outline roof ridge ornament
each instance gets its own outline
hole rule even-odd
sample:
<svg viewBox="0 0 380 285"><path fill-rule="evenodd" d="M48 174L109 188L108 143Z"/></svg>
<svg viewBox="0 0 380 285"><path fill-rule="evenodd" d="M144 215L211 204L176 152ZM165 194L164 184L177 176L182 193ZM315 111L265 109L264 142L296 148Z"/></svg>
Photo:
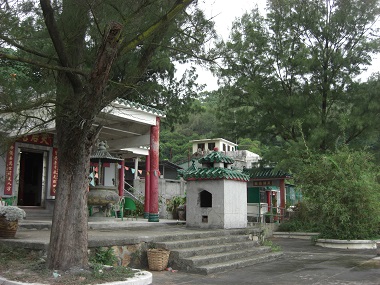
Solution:
<svg viewBox="0 0 380 285"><path fill-rule="evenodd" d="M97 145L97 150L90 156L90 160L100 159L101 160L109 162L114 162L123 160L123 159L112 156L107 150L109 147L107 143L107 141L102 141L98 140Z"/></svg>

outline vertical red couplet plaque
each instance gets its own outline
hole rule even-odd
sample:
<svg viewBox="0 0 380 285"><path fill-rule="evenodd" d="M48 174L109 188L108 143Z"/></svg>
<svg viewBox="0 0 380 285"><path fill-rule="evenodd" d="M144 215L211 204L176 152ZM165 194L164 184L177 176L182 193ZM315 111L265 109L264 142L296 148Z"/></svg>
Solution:
<svg viewBox="0 0 380 285"><path fill-rule="evenodd" d="M6 160L6 164L5 181L5 185L4 194L7 195L12 195L13 191L12 192L13 186L14 166L15 160L14 162L15 156L15 146L16 145L12 144L9 149L7 153Z"/></svg>
<svg viewBox="0 0 380 285"><path fill-rule="evenodd" d="M51 181L51 190L50 192L51 196L55 196L56 194L56 190L58 179L58 150L57 148L53 148L52 157L52 172Z"/></svg>

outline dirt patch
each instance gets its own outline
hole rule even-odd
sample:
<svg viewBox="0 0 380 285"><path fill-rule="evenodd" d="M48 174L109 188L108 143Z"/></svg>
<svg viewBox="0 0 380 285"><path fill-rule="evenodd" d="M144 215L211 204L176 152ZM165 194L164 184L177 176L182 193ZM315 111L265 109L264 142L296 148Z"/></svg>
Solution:
<svg viewBox="0 0 380 285"><path fill-rule="evenodd" d="M80 269L67 272L48 270L46 266L46 259L36 251L30 251L23 249L13 249L0 245L0 268L1 276L9 280L22 282L47 284L62 285L99 284L108 282L125 280L137 274L134 270L124 267L104 267L98 263L88 270L82 270Z"/></svg>

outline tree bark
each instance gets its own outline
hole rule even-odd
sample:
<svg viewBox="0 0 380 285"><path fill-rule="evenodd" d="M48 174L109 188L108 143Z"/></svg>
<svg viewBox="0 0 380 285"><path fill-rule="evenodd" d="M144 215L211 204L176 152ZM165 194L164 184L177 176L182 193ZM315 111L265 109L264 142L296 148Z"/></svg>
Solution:
<svg viewBox="0 0 380 285"><path fill-rule="evenodd" d="M58 155L59 171L57 191L53 218L48 257L49 268L66 270L74 268L88 268L88 251L87 210L88 179L84 179L88 176L89 170L90 149L86 140L87 132L83 131L78 122L60 120L56 127L58 134L61 134L58 140Z"/></svg>

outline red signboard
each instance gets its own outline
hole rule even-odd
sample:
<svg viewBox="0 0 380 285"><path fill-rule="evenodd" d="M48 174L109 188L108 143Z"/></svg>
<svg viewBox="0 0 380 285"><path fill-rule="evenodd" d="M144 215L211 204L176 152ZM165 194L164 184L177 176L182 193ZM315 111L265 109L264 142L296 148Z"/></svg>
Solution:
<svg viewBox="0 0 380 285"><path fill-rule="evenodd" d="M272 185L272 181L254 181L253 184L253 186L270 186Z"/></svg>
<svg viewBox="0 0 380 285"><path fill-rule="evenodd" d="M15 145L13 144L9 149L7 153L6 160L5 182L4 196L5 195L12 195L13 181L13 172L15 161L14 162L15 156Z"/></svg>
<svg viewBox="0 0 380 285"><path fill-rule="evenodd" d="M40 145L47 146L53 146L53 135L51 134L41 133L43 134L35 134L23 136L23 137L17 140L20 142Z"/></svg>
<svg viewBox="0 0 380 285"><path fill-rule="evenodd" d="M56 194L56 190L58 179L58 150L57 148L53 148L52 157L52 169L51 186L51 190L50 192L51 196L55 196Z"/></svg>

